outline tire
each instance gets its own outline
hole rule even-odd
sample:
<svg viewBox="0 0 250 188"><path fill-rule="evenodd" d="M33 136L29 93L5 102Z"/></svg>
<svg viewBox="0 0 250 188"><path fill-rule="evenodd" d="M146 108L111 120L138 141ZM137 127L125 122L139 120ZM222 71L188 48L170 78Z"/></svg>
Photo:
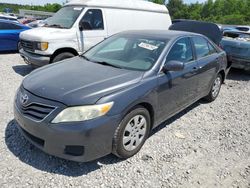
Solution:
<svg viewBox="0 0 250 188"><path fill-rule="evenodd" d="M69 52L64 52L59 54L53 58L52 63L53 63L66 59L74 57L75 55Z"/></svg>
<svg viewBox="0 0 250 188"><path fill-rule="evenodd" d="M145 142L148 137L150 130L151 123L150 116L149 112L143 107L141 106L137 106L125 116L116 130L114 135L113 142L113 149L112 153L121 158L125 159L131 157L137 153L141 148ZM138 121L137 127L134 121ZM144 124L141 122L145 122ZM130 130L131 132L128 131Z"/></svg>
<svg viewBox="0 0 250 188"><path fill-rule="evenodd" d="M19 42L18 41L17 48L18 53L20 49L22 49L21 43Z"/></svg>
<svg viewBox="0 0 250 188"><path fill-rule="evenodd" d="M221 88L222 82L222 75L220 74L218 74L214 80L212 86L208 95L204 98L207 102L211 102L215 100L218 96Z"/></svg>
<svg viewBox="0 0 250 188"><path fill-rule="evenodd" d="M246 68L245 69L246 74L249 74L250 76L250 67Z"/></svg>

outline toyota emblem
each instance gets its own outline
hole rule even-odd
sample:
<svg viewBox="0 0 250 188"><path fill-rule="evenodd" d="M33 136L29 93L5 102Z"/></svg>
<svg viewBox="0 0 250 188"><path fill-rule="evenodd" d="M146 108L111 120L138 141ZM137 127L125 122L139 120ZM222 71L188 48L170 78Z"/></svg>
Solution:
<svg viewBox="0 0 250 188"><path fill-rule="evenodd" d="M28 95L26 94L20 96L20 101L22 105L26 105L29 99Z"/></svg>

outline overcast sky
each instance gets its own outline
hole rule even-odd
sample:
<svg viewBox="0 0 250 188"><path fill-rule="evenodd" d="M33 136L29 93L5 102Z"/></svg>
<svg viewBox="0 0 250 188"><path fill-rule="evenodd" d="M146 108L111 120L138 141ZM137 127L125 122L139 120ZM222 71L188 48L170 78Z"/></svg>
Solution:
<svg viewBox="0 0 250 188"><path fill-rule="evenodd" d="M27 4L31 5L29 4L38 5L43 5L49 3L57 3L61 4L67 0L0 0L0 3L6 3L21 4ZM199 2L203 2L206 0L182 0L186 3L193 3L198 1Z"/></svg>

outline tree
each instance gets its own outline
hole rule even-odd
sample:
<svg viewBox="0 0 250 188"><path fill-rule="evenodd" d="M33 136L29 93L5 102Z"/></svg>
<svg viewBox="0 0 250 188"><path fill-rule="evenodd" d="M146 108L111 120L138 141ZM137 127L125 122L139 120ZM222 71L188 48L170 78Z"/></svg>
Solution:
<svg viewBox="0 0 250 188"><path fill-rule="evenodd" d="M181 0L169 0L167 4L167 7L169 11L170 15L173 19L180 18L183 16L185 6L184 5L183 1Z"/></svg>

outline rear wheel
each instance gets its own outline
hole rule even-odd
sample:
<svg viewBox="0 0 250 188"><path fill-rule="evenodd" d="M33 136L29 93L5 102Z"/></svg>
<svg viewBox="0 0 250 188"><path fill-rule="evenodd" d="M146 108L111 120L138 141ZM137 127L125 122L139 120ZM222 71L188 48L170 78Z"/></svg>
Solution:
<svg viewBox="0 0 250 188"><path fill-rule="evenodd" d="M222 78L221 74L218 74L215 79L212 86L210 91L208 95L205 97L205 101L206 100L209 102L211 102L215 100L219 94L221 88L222 82Z"/></svg>
<svg viewBox="0 0 250 188"><path fill-rule="evenodd" d="M115 133L114 138L113 145L113 149L112 153L121 158L128 158L134 155L140 150L147 138L149 134L150 128L150 116L148 111L144 108L139 106L126 115L123 120L122 120Z"/></svg>
<svg viewBox="0 0 250 188"><path fill-rule="evenodd" d="M55 56L52 62L53 63L66 59L74 57L75 55L69 52L64 52L62 53L61 53Z"/></svg>

